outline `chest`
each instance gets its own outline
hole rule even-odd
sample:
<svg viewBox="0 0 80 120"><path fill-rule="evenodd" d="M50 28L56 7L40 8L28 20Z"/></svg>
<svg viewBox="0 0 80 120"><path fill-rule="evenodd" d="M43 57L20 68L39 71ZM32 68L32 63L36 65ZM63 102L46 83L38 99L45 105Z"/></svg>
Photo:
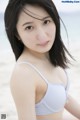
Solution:
<svg viewBox="0 0 80 120"><path fill-rule="evenodd" d="M36 94L38 95L36 105L36 113L39 114L53 113L61 111L63 109L67 99L66 91L64 86L62 85L64 84L59 84L53 83L55 84L49 83L48 82L47 87L46 85L44 90L44 87L41 93L41 91L38 93ZM43 92L44 91L46 92Z"/></svg>
<svg viewBox="0 0 80 120"><path fill-rule="evenodd" d="M58 88L58 86L56 88L55 85L60 85L60 84L63 84L63 82L60 79L58 75L54 74L53 73L51 74L51 73L49 73L46 75L46 78L47 78L48 82L50 83L50 85L53 84L53 86L49 86L43 78L39 76L38 78L37 89L36 89L36 103L39 103L45 96L48 91L48 87L52 87L50 88L50 91L49 91L50 93L48 93L53 95L53 94L62 94L59 92L59 90L57 91ZM60 86L59 86L60 87ZM56 93L57 92L57 93ZM52 98L51 98L52 99Z"/></svg>

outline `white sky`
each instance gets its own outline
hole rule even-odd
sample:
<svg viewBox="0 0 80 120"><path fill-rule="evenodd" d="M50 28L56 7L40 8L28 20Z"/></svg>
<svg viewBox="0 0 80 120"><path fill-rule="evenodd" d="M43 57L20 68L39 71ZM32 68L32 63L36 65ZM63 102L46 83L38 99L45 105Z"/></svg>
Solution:
<svg viewBox="0 0 80 120"><path fill-rule="evenodd" d="M62 0L58 0L53 0L58 10L58 11L69 12L76 11L80 11L80 0L68 0L67 1L72 1L73 3L65 3L67 2L63 3L62 4ZM79 3L75 3L73 2L75 1L79 1ZM67 0L63 0L64 1L66 1Z"/></svg>
<svg viewBox="0 0 80 120"><path fill-rule="evenodd" d="M79 3L63 3L61 2L62 0L53 0L59 12L61 11L66 12L78 11L76 10L80 11L80 0L71 0L72 1L79 1ZM0 12L4 12L5 9L7 4L8 0L0 0ZM67 0L64 0L65 1ZM69 0L69 1L70 1L70 0Z"/></svg>
<svg viewBox="0 0 80 120"><path fill-rule="evenodd" d="M8 0L0 0L0 12L4 12L5 9L8 2Z"/></svg>

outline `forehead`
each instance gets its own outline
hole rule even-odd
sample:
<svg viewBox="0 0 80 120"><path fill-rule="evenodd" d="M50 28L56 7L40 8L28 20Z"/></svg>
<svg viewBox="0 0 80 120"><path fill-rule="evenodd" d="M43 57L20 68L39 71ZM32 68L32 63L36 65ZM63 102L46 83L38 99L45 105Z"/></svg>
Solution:
<svg viewBox="0 0 80 120"><path fill-rule="evenodd" d="M27 4L29 5L25 5L21 12L19 16L19 19L21 19L25 18L23 19L27 18L27 20L30 19L38 18L41 19L47 16L49 16L49 15L45 9L37 5L31 5ZM31 18L31 16L32 16L32 17Z"/></svg>

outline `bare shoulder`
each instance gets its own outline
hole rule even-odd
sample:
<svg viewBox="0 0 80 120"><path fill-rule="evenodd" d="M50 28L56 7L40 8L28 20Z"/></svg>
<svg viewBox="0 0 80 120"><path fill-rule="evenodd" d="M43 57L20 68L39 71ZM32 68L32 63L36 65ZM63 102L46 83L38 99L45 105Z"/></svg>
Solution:
<svg viewBox="0 0 80 120"><path fill-rule="evenodd" d="M61 67L57 67L57 71L60 78L66 87L67 81L67 75L65 71L66 70Z"/></svg>
<svg viewBox="0 0 80 120"><path fill-rule="evenodd" d="M12 95L16 106L19 118L19 120L25 119L24 120L29 118L29 119L33 120L36 119L35 116L35 94L36 86L34 78L32 72L33 72L30 68L29 66L22 65L18 65L17 67L16 65L12 74L10 85Z"/></svg>
<svg viewBox="0 0 80 120"><path fill-rule="evenodd" d="M35 81L33 77L33 72L28 65L16 65L13 71L13 70L12 77L11 77L11 82L10 82L11 84L10 84L11 86L16 85L14 86L15 88L16 86L19 87L20 85L25 87L25 86L29 86L29 87L31 86L32 87L32 86L35 87ZM29 86L29 85L31 85Z"/></svg>

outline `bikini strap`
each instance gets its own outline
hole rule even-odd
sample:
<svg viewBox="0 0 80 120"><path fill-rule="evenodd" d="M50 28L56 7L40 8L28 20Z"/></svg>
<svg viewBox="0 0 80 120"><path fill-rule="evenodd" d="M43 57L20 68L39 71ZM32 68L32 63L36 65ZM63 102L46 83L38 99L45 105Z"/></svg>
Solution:
<svg viewBox="0 0 80 120"><path fill-rule="evenodd" d="M70 86L70 82L69 77L66 69L65 71L67 79L67 83L66 88L65 88L68 93L68 91Z"/></svg>
<svg viewBox="0 0 80 120"><path fill-rule="evenodd" d="M21 62L16 63L18 64L26 64L33 68L45 81L48 85L49 82L48 81L43 75L34 65L29 62L25 61Z"/></svg>

